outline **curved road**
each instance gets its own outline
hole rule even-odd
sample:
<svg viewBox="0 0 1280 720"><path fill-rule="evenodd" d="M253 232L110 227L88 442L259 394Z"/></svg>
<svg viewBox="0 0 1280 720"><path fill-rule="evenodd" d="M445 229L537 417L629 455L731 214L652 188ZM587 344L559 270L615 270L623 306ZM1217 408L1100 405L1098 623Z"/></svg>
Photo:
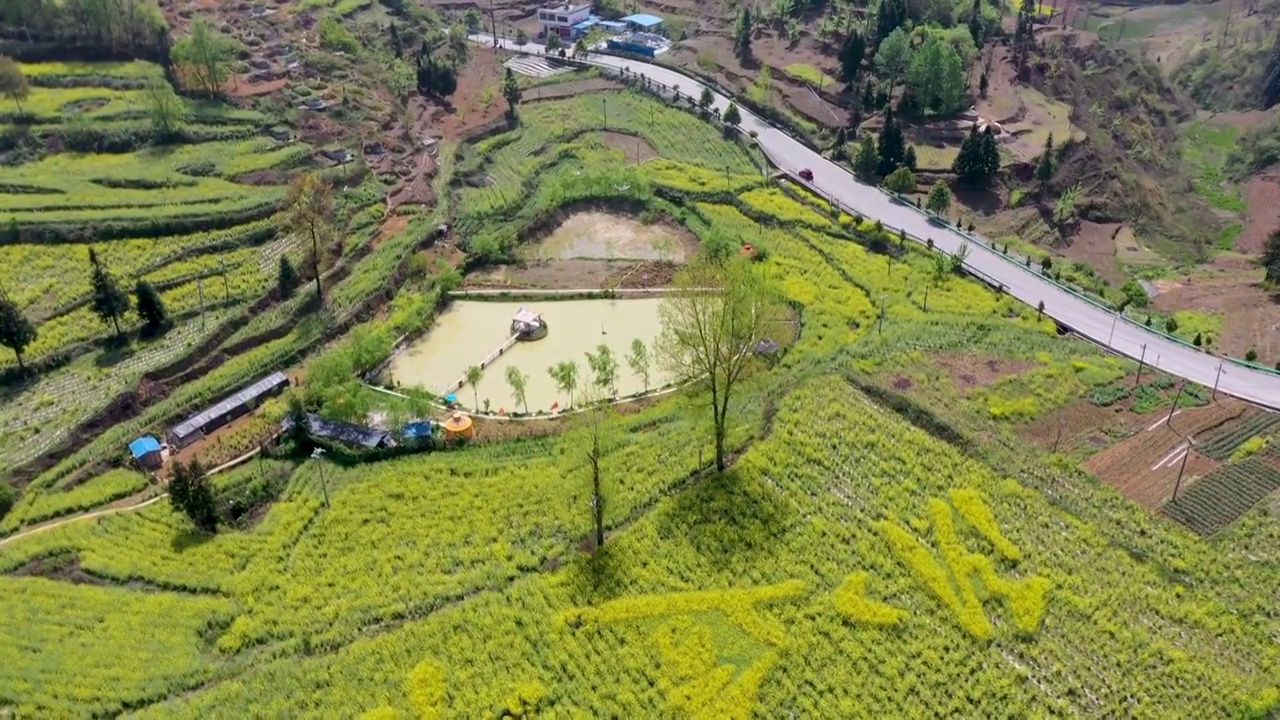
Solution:
<svg viewBox="0 0 1280 720"><path fill-rule="evenodd" d="M916 208L897 202L882 191L859 181L849 172L740 106L742 130L757 133L757 140L772 163L798 181L852 213L880 220L888 229L903 230L916 241L933 240L935 247L954 255L966 242L969 248L965 268L1004 286L1011 295L1034 307L1043 301L1047 315L1079 334L1115 352L1136 360L1144 357L1147 364L1169 373L1226 393L1274 409L1280 409L1280 376L1238 365L1171 340L1056 286L1033 271L982 244L971 241L955 229L934 224ZM632 70L668 87L678 85L682 95L700 95L705 85L699 81L668 68L643 61L593 53L585 61L604 68ZM530 54L544 54L544 47L533 42L518 48L509 40L503 40L504 49ZM714 106L723 112L730 100L713 88ZM813 182L802 182L796 174L805 167L813 171ZM490 34L471 35L473 42L493 46Z"/></svg>

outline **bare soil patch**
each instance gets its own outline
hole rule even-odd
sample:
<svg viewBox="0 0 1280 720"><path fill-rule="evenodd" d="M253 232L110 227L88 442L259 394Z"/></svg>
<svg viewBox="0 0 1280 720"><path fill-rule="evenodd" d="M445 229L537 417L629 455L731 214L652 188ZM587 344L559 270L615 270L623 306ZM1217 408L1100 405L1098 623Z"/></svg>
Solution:
<svg viewBox="0 0 1280 720"><path fill-rule="evenodd" d="M94 585L107 585L105 581L84 571L77 556L59 555L55 556L34 558L13 572L13 576L26 577L42 577L47 579L75 584Z"/></svg>
<svg viewBox="0 0 1280 720"><path fill-rule="evenodd" d="M1215 312L1222 316L1222 332L1213 345L1220 353L1241 358L1251 349L1257 350L1260 362L1271 364L1280 361L1280 294L1269 292L1260 287L1261 272L1244 259L1220 258L1206 271L1193 276L1158 282L1161 292L1153 299L1153 305L1158 311L1197 310Z"/></svg>
<svg viewBox="0 0 1280 720"><path fill-rule="evenodd" d="M474 46L471 57L458 77L457 91L450 99L450 107L442 111L442 116L435 119L435 125L442 137L455 141L469 130L499 120L507 110L507 105L498 87L504 71L501 58L495 49Z"/></svg>
<svg viewBox="0 0 1280 720"><path fill-rule="evenodd" d="M599 211L574 212L544 239L527 248L525 252L526 257L546 260L593 259L667 260L680 262L697 250L697 241L687 229L663 222L646 223L637 219Z"/></svg>
<svg viewBox="0 0 1280 720"><path fill-rule="evenodd" d="M673 263L654 261L572 259L568 260L537 260L518 265L507 265L488 268L468 275L465 284L466 289L520 289L595 290L625 288L659 288L669 286L679 266Z"/></svg>
<svg viewBox="0 0 1280 720"><path fill-rule="evenodd" d="M1239 416L1249 408L1248 404L1225 397L1220 402L1201 408L1179 410L1166 425L1164 413L1152 413L1148 425L1140 429L1130 438L1098 453L1083 463L1086 469L1117 489L1127 497L1149 509L1157 509L1171 498L1185 455L1186 467L1183 472L1182 487L1187 487L1196 479L1218 466L1217 462L1192 450L1188 457L1188 437L1192 438Z"/></svg>
<svg viewBox="0 0 1280 720"><path fill-rule="evenodd" d="M538 86L522 90L521 102L548 100L623 88L621 84L605 78L587 78L579 80L572 80L565 82Z"/></svg>
<svg viewBox="0 0 1280 720"><path fill-rule="evenodd" d="M1139 418L1117 407L1102 407L1081 399L1040 418L1021 429L1019 434L1045 450L1068 453L1075 451L1092 454L1109 445L1116 439L1131 435Z"/></svg>
<svg viewBox="0 0 1280 720"><path fill-rule="evenodd" d="M1116 249L1115 238L1123 226L1119 223L1098 223L1087 221L1081 221L1077 230L1072 236L1068 245L1061 249L1062 254L1070 260L1083 262L1094 268L1100 276L1115 284L1123 283L1124 275L1116 260Z"/></svg>
<svg viewBox="0 0 1280 720"><path fill-rule="evenodd" d="M623 151L629 165L643 162L658 156L657 152L641 137L610 131L603 131L592 135L600 139L605 146Z"/></svg>
<svg viewBox="0 0 1280 720"><path fill-rule="evenodd" d="M1251 178L1244 186L1244 196L1246 203L1246 217L1244 227L1234 247L1240 252L1252 255L1260 254L1269 235L1280 227L1280 165L1276 165Z"/></svg>
<svg viewBox="0 0 1280 720"><path fill-rule="evenodd" d="M256 97L270 94L281 90L287 86L290 80L283 78L260 82L253 82L248 75L231 78L225 89L228 95L239 98Z"/></svg>
<svg viewBox="0 0 1280 720"><path fill-rule="evenodd" d="M933 356L934 362L948 371L956 388L963 390L968 388L988 386L1005 377L1019 374L1037 366L1035 362L1019 360L987 357L963 353L941 353Z"/></svg>

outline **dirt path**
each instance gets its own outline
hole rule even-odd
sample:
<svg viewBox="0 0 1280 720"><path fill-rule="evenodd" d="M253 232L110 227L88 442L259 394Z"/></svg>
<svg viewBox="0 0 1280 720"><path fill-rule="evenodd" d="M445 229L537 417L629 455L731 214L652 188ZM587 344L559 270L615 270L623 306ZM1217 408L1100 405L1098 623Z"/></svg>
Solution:
<svg viewBox="0 0 1280 720"><path fill-rule="evenodd" d="M10 536L0 539L0 547L30 536L75 522L116 514L140 510L168 497L168 493L164 492L139 502L139 498L145 497L149 490L129 497L117 500L105 507L75 515L58 518L38 523ZM257 455L260 450L256 449L248 453L208 471L206 475L212 475L237 466Z"/></svg>

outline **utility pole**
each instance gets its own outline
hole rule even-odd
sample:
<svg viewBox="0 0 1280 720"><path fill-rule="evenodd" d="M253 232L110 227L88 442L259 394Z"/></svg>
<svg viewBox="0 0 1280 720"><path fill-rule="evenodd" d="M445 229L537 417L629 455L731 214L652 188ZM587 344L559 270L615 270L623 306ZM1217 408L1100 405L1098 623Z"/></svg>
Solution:
<svg viewBox="0 0 1280 720"><path fill-rule="evenodd" d="M1107 344L1107 348L1111 348L1112 341L1114 336L1114 331L1120 316L1117 312L1113 319L1113 324L1112 324Z"/></svg>
<svg viewBox="0 0 1280 720"><path fill-rule="evenodd" d="M603 124L605 129L608 130L607 115L607 99L602 96L602 102Z"/></svg>
<svg viewBox="0 0 1280 720"><path fill-rule="evenodd" d="M882 334L883 324L884 319L885 315L885 300L888 295L882 295L880 299L881 303L879 318L878 329L878 335Z"/></svg>
<svg viewBox="0 0 1280 720"><path fill-rule="evenodd" d="M205 312L202 277L197 276L197 286L200 309L201 327L202 332L205 328Z"/></svg>
<svg viewBox="0 0 1280 720"><path fill-rule="evenodd" d="M1178 492L1180 488L1180 485L1187 462L1189 458L1192 447L1192 439L1188 437L1188 442L1187 449L1183 457L1178 476L1176 480L1171 502L1176 502Z"/></svg>
<svg viewBox="0 0 1280 720"><path fill-rule="evenodd" d="M1211 399L1216 401L1216 393L1219 383L1222 374L1224 374L1223 365L1221 361L1218 367L1212 392Z"/></svg>
<svg viewBox="0 0 1280 720"><path fill-rule="evenodd" d="M1181 395L1185 386L1185 380L1179 385L1179 389L1171 406L1169 414L1166 419L1166 426L1170 426L1171 419L1174 413Z"/></svg>
<svg viewBox="0 0 1280 720"><path fill-rule="evenodd" d="M929 288L929 284L926 282L924 289L924 294L923 311L927 313L927 305Z"/></svg>
<svg viewBox="0 0 1280 720"><path fill-rule="evenodd" d="M1147 345L1144 343L1141 347L1141 351L1140 364L1137 373L1137 377L1135 382L1135 386L1140 384L1141 377L1141 373L1143 369L1145 357L1145 353Z"/></svg>
<svg viewBox="0 0 1280 720"><path fill-rule="evenodd" d="M327 483L325 477L323 463L319 463L318 467L321 483L324 502L326 509L330 506L327 488ZM320 460L325 453L324 448L314 448L311 458L315 460Z"/></svg>

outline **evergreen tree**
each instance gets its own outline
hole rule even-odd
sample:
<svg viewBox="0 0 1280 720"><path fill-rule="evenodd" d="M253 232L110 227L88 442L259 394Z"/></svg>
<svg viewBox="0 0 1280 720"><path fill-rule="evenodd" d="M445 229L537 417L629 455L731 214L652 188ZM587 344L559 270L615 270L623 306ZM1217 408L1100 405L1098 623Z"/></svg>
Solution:
<svg viewBox="0 0 1280 720"><path fill-rule="evenodd" d="M1040 157L1035 170L1035 178L1040 187L1041 191L1046 190L1053 176L1056 169L1053 155L1054 149L1052 132L1047 139L1041 156Z"/></svg>
<svg viewBox="0 0 1280 720"><path fill-rule="evenodd" d="M913 172L916 172L918 168L917 156L913 145L908 144L905 149L903 162L904 166Z"/></svg>
<svg viewBox="0 0 1280 720"><path fill-rule="evenodd" d="M998 143L989 124L982 134L981 138L979 159L983 182L999 173L1001 161Z"/></svg>
<svg viewBox="0 0 1280 720"><path fill-rule="evenodd" d="M1280 102L1280 43L1277 43L1269 59L1266 70L1262 95L1262 109L1269 109Z"/></svg>
<svg viewBox="0 0 1280 720"><path fill-rule="evenodd" d="M188 466L180 462L175 462L169 486L170 501L173 507L187 516L198 529L209 533L216 532L218 519L215 499L205 470L196 458Z"/></svg>
<svg viewBox="0 0 1280 720"><path fill-rule="evenodd" d="M25 370L23 359L23 354L28 346L37 339L38 334L36 329L33 325L6 293L0 291L0 345L13 350L20 370Z"/></svg>
<svg viewBox="0 0 1280 720"><path fill-rule="evenodd" d="M1016 23L1013 44L1015 65L1019 68L1023 67L1027 62L1035 43L1034 36L1034 23L1036 4L1036 0L1022 0Z"/></svg>
<svg viewBox="0 0 1280 720"><path fill-rule="evenodd" d="M92 290L92 310L102 321L113 325L117 336L122 334L119 321L130 308L130 301L128 296L101 264L95 252L91 247L89 254L92 270L91 286Z"/></svg>
<svg viewBox="0 0 1280 720"><path fill-rule="evenodd" d="M910 170L905 167L899 167L885 178L884 184L887 189L899 195L903 195L915 192L916 188L916 180Z"/></svg>
<svg viewBox="0 0 1280 720"><path fill-rule="evenodd" d="M1280 230L1276 230L1269 235L1264 246L1263 253L1259 261L1265 270L1265 281L1270 284L1280 283Z"/></svg>
<svg viewBox="0 0 1280 720"><path fill-rule="evenodd" d="M403 42L398 29L394 21L389 24L389 37L392 53L397 58L402 57L404 51Z"/></svg>
<svg viewBox="0 0 1280 720"><path fill-rule="evenodd" d="M139 278L135 287L136 309L138 315L143 321L147 330L154 332L166 326L168 322L167 310L159 293L153 285L145 280Z"/></svg>
<svg viewBox="0 0 1280 720"><path fill-rule="evenodd" d="M875 94L872 80L868 78L865 83L864 90L862 97L862 105L864 109L870 111L875 109Z"/></svg>
<svg viewBox="0 0 1280 720"><path fill-rule="evenodd" d="M879 162L877 173L882 176L887 176L903 164L905 157L905 144L901 130L898 125L891 107L886 111L884 123L877 142L877 151Z"/></svg>
<svg viewBox="0 0 1280 720"><path fill-rule="evenodd" d="M950 190L944 182L940 180L933 185L928 195L926 203L926 208L937 215L945 217L951 205L951 195Z"/></svg>
<svg viewBox="0 0 1280 720"><path fill-rule="evenodd" d="M922 108L941 114L950 113L959 108L966 88L964 64L954 46L939 34L935 33L930 35L920 47L911 52L906 71L906 80L912 96L919 102Z"/></svg>
<svg viewBox="0 0 1280 720"><path fill-rule="evenodd" d="M855 30L849 36L842 47L839 56L841 71L841 80L851 85L856 81L866 50L866 42L861 33Z"/></svg>
<svg viewBox="0 0 1280 720"><path fill-rule="evenodd" d="M278 293L281 299L285 299L290 298L300 283L300 277L296 270L286 255L281 255L279 264L277 281L278 289Z"/></svg>
<svg viewBox="0 0 1280 720"><path fill-rule="evenodd" d="M451 96L457 90L457 80L456 69L449 63L421 53L417 57L417 84L420 91L443 97Z"/></svg>
<svg viewBox="0 0 1280 720"><path fill-rule="evenodd" d="M864 134L859 144L854 161L854 168L857 173L865 178L874 177L879 166L879 158L874 141L869 134Z"/></svg>
<svg viewBox="0 0 1280 720"><path fill-rule="evenodd" d="M516 117L517 107L521 98L521 91L519 86L510 67L506 67L502 87L502 94L507 103L508 107L507 112L508 118L513 119Z"/></svg>
<svg viewBox="0 0 1280 720"><path fill-rule="evenodd" d="M753 23L749 8L744 3L737 18L734 31L734 42L735 52L740 59L750 56L750 46L752 37Z"/></svg>
<svg viewBox="0 0 1280 720"><path fill-rule="evenodd" d="M976 48L982 49L985 38L981 15L981 8L982 0L974 0L968 21L968 29Z"/></svg>
<svg viewBox="0 0 1280 720"><path fill-rule="evenodd" d="M742 118L740 112L736 103L730 102L726 108L723 116L723 120L727 125L735 126L741 123Z"/></svg>
<svg viewBox="0 0 1280 720"><path fill-rule="evenodd" d="M981 98L985 99L987 96L989 88L989 81L987 73L985 71L980 75L979 92Z"/></svg>
<svg viewBox="0 0 1280 720"><path fill-rule="evenodd" d="M904 0L880 0L876 16L876 38L878 43L883 41L895 30L901 27L907 19L907 9Z"/></svg>

